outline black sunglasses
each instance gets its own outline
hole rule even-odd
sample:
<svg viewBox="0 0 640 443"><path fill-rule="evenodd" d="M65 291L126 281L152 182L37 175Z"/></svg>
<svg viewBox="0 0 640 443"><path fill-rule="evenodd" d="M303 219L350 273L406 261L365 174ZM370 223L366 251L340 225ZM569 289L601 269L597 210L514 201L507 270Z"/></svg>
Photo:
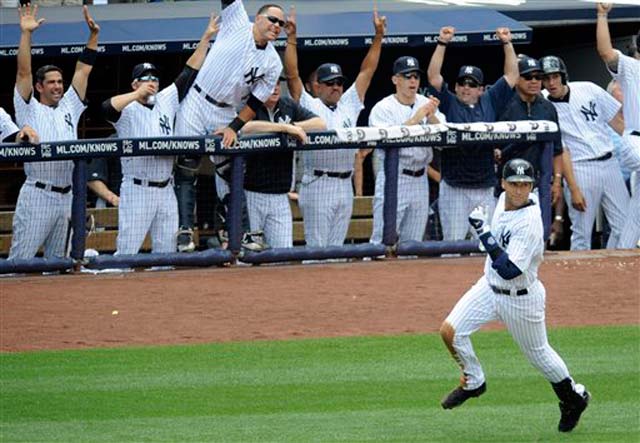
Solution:
<svg viewBox="0 0 640 443"><path fill-rule="evenodd" d="M544 76L541 74L525 74L520 76L527 81L535 80L536 81L542 81Z"/></svg>
<svg viewBox="0 0 640 443"><path fill-rule="evenodd" d="M344 80L340 78L336 79L322 82L320 82L326 85L331 87L334 86L338 86L340 87L344 85Z"/></svg>
<svg viewBox="0 0 640 443"><path fill-rule="evenodd" d="M458 80L457 83L460 86L467 86L471 88L477 88L480 86L479 83L474 80L470 79L460 79L462 80Z"/></svg>
<svg viewBox="0 0 640 443"><path fill-rule="evenodd" d="M419 80L421 78L419 73L413 72L408 72L410 73L406 73L400 74L406 79L415 79Z"/></svg>
<svg viewBox="0 0 640 443"><path fill-rule="evenodd" d="M149 75L144 75L146 76L138 77L136 80L143 82L146 81L154 81L159 82L159 78L157 76Z"/></svg>
<svg viewBox="0 0 640 443"><path fill-rule="evenodd" d="M277 24L281 27L284 27L286 24L286 22L282 20L277 17L270 15L268 15L264 14L263 16L273 24Z"/></svg>

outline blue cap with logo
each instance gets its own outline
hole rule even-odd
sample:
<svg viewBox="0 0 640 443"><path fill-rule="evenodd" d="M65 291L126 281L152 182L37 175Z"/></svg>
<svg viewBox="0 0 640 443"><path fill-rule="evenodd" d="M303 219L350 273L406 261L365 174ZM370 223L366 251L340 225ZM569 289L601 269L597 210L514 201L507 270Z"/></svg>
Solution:
<svg viewBox="0 0 640 443"><path fill-rule="evenodd" d="M519 57L518 64L519 74L522 75L534 72L538 72L542 73L542 66L538 60L531 57L525 56Z"/></svg>
<svg viewBox="0 0 640 443"><path fill-rule="evenodd" d="M132 80L135 80L141 77L145 74L149 73L155 75L153 76L159 77L159 71L156 66L151 63L140 63L133 68L132 75Z"/></svg>
<svg viewBox="0 0 640 443"><path fill-rule="evenodd" d="M399 58L394 62L393 69L393 73L394 75L407 73L412 72L423 72L420 68L419 62L416 58L409 56L404 56Z"/></svg>
<svg viewBox="0 0 640 443"><path fill-rule="evenodd" d="M317 82L325 82L337 79L339 78L346 81L346 77L343 75L341 66L337 64L331 63L326 63L319 66L317 70Z"/></svg>
<svg viewBox="0 0 640 443"><path fill-rule="evenodd" d="M460 68L459 73L457 79L470 78L474 80L480 84L484 84L484 80L483 73L481 69L475 66L469 65L465 65Z"/></svg>

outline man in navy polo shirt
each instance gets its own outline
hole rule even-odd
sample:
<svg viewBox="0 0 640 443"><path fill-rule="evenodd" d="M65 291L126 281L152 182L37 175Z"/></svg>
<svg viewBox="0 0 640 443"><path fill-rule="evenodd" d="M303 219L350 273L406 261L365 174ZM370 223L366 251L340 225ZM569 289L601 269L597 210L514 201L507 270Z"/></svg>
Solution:
<svg viewBox="0 0 640 443"><path fill-rule="evenodd" d="M497 28L496 35L503 44L505 56L505 74L487 92L483 93L484 76L480 68L467 65L460 68L455 87L455 94L449 90L441 74L446 47L452 39L455 31L454 27L443 27L440 31L438 42L430 61L427 72L430 85L429 91L440 100L440 110L446 117L448 122L457 123L484 122L495 122L513 96L513 89L519 77L516 55L511 40L511 34L508 28ZM441 157L441 178L439 196L439 208L444 240L460 240L465 238L469 229L467 218L469 213L478 205L487 205L491 214L495 205L493 190L496 180L493 152L493 146L480 144L461 147L443 149Z"/></svg>

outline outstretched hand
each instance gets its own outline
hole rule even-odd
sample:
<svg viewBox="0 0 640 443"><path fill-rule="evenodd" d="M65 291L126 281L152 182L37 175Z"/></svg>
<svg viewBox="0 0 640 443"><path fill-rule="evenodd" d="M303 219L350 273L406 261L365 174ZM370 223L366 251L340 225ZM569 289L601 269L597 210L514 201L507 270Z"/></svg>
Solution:
<svg viewBox="0 0 640 443"><path fill-rule="evenodd" d="M284 27L285 32L287 36L294 35L298 34L297 33L296 10L295 5L292 5L290 9L289 16L287 17L287 21Z"/></svg>
<svg viewBox="0 0 640 443"><path fill-rule="evenodd" d="M237 143L237 134L235 130L229 127L224 127L214 132L214 135L222 135L222 144L224 148L229 148Z"/></svg>
<svg viewBox="0 0 640 443"><path fill-rule="evenodd" d="M100 27L90 14L87 5L83 6L83 13L85 21L87 24L91 33L95 34L99 33L100 29Z"/></svg>
<svg viewBox="0 0 640 443"><path fill-rule="evenodd" d="M502 28L497 28L496 33L496 35L501 42L504 43L508 43L512 41L512 36L509 28L505 27L500 27Z"/></svg>
<svg viewBox="0 0 640 443"><path fill-rule="evenodd" d="M488 223L488 210L487 206L483 205L479 205L471 212L468 218L470 224L474 229L478 235L480 235L490 230Z"/></svg>
<svg viewBox="0 0 640 443"><path fill-rule="evenodd" d="M449 43L452 39L455 33L455 28L451 26L445 26L440 29L439 38L439 40L445 43Z"/></svg>
<svg viewBox="0 0 640 443"><path fill-rule="evenodd" d="M38 5L34 5L32 8L30 3L27 4L18 8L19 14L20 24L20 28L22 32L32 32L38 28L45 20L44 18L37 19Z"/></svg>
<svg viewBox="0 0 640 443"><path fill-rule="evenodd" d="M373 22L375 30L376 35L384 35L386 31L387 21L386 16L379 16L378 12L377 3L374 5L373 16Z"/></svg>
<svg viewBox="0 0 640 443"><path fill-rule="evenodd" d="M210 15L210 19L207 27L205 31L205 34L211 36L215 35L219 30L219 19L221 18L213 13Z"/></svg>
<svg viewBox="0 0 640 443"><path fill-rule="evenodd" d="M599 2L601 3L597 3L597 13L600 14L607 14L611 11L613 7L612 3L603 3Z"/></svg>

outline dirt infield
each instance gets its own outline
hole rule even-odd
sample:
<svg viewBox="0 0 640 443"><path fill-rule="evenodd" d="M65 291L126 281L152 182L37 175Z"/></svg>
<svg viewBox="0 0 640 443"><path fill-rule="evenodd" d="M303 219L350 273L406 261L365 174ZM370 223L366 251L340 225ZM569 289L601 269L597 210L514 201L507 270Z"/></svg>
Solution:
<svg viewBox="0 0 640 443"><path fill-rule="evenodd" d="M0 279L0 351L9 351L269 339L434 332L459 297L482 273L483 257L382 261L339 264L270 266L96 275L38 276ZM549 253L539 275L547 287L547 316L549 326L640 324L640 251L593 251L586 253Z"/></svg>

